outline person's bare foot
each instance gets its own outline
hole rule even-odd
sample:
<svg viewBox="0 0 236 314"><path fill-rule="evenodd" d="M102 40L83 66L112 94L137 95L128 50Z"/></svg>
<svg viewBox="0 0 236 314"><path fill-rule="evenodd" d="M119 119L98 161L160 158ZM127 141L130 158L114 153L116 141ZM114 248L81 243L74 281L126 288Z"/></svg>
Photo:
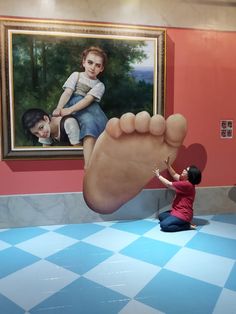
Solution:
<svg viewBox="0 0 236 314"><path fill-rule="evenodd" d="M90 160L89 165L85 172L83 187L84 200L91 209L98 213L107 214L114 212L131 199L137 195L154 176L153 169L158 167L162 172L166 167L165 161L169 155L172 162L176 159L178 149L181 145L187 132L187 124L185 118L179 114L172 115L165 120L161 115L155 115L151 117L147 112L141 112L136 115L130 113L126 113L119 119L114 117L108 121L105 131L101 134L96 143Z"/></svg>
<svg viewBox="0 0 236 314"><path fill-rule="evenodd" d="M196 230L197 229L197 225L191 222L190 225L190 230Z"/></svg>

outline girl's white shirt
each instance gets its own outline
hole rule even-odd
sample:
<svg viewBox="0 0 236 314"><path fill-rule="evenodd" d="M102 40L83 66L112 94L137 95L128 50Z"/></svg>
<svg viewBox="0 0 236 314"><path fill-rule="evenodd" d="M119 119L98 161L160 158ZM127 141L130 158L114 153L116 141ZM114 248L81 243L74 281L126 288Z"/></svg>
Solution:
<svg viewBox="0 0 236 314"><path fill-rule="evenodd" d="M98 79L93 80L88 78L85 74L84 72L73 72L68 78L64 84L63 87L63 89L68 88L73 89L71 90L76 91L78 82L79 80L79 82L88 86L91 88L89 92L86 94L82 92L81 91L81 96L92 95L98 103L99 102L100 102L103 95L105 91L105 85Z"/></svg>

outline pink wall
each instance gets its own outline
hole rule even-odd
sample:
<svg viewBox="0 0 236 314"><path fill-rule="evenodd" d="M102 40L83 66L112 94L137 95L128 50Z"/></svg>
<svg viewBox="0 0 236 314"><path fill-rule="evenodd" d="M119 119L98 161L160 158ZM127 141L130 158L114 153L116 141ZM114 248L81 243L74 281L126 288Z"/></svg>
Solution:
<svg viewBox="0 0 236 314"><path fill-rule="evenodd" d="M236 111L235 107L236 103L236 34L232 32L224 32L181 29L167 29L167 71L166 116L174 112L180 112L187 118L189 127L186 139L175 164L178 171L190 164L195 164L203 170L203 180L200 186L224 186L236 184L234 162L236 154L236 145L235 138L221 140L219 134L219 124L221 119L234 119ZM21 161L0 161L1 182L0 189L0 195L44 193L77 192L82 191L83 169L83 160L65 160ZM160 187L154 179L146 188Z"/></svg>

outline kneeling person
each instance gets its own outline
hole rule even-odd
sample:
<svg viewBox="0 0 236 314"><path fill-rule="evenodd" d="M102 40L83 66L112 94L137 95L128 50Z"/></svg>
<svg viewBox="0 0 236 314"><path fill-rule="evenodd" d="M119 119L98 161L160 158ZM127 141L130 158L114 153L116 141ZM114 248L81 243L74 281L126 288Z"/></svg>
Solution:
<svg viewBox="0 0 236 314"><path fill-rule="evenodd" d="M192 228L191 222L193 217L193 205L196 193L195 186L201 182L201 171L197 167L193 165L183 170L181 174L176 173L174 169L171 167L169 157L166 161L168 171L175 181L176 182L172 182L160 175L159 168L154 171L158 179L167 187L175 191L176 194L170 211L163 212L158 215L160 221L161 231L173 232L177 231L188 230Z"/></svg>

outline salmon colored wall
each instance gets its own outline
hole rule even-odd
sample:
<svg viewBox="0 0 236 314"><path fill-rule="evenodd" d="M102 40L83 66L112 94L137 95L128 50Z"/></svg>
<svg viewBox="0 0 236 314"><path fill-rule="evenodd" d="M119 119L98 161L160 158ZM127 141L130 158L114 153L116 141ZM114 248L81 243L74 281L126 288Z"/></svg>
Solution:
<svg viewBox="0 0 236 314"><path fill-rule="evenodd" d="M233 185L236 183L234 166L236 153L236 142L235 137L232 139L220 139L219 128L221 119L231 119L236 121L235 117L236 113L236 90L235 86L236 82L236 32L227 32L207 31L183 29L167 29L167 107L166 114L168 115L174 112L180 112L187 118L188 124L188 133L184 143L183 149L181 149L175 164L178 170L180 170L190 164L195 164L203 170L203 179L200 186L224 186ZM148 186L153 187L153 182Z"/></svg>
<svg viewBox="0 0 236 314"><path fill-rule="evenodd" d="M220 119L230 119L234 120L236 100L236 32L224 32L181 29L171 29L167 30L167 64L166 117L174 112L181 112L188 120L188 133L175 164L176 169L180 170L190 164L195 164L203 170L203 179L201 186L227 186L236 184L234 162L236 154L236 145L235 138L220 140L219 127ZM62 160L20 161L0 161L0 174L1 178L0 195L46 193L77 192L82 191L83 169L83 160ZM146 188L160 187L154 179Z"/></svg>

